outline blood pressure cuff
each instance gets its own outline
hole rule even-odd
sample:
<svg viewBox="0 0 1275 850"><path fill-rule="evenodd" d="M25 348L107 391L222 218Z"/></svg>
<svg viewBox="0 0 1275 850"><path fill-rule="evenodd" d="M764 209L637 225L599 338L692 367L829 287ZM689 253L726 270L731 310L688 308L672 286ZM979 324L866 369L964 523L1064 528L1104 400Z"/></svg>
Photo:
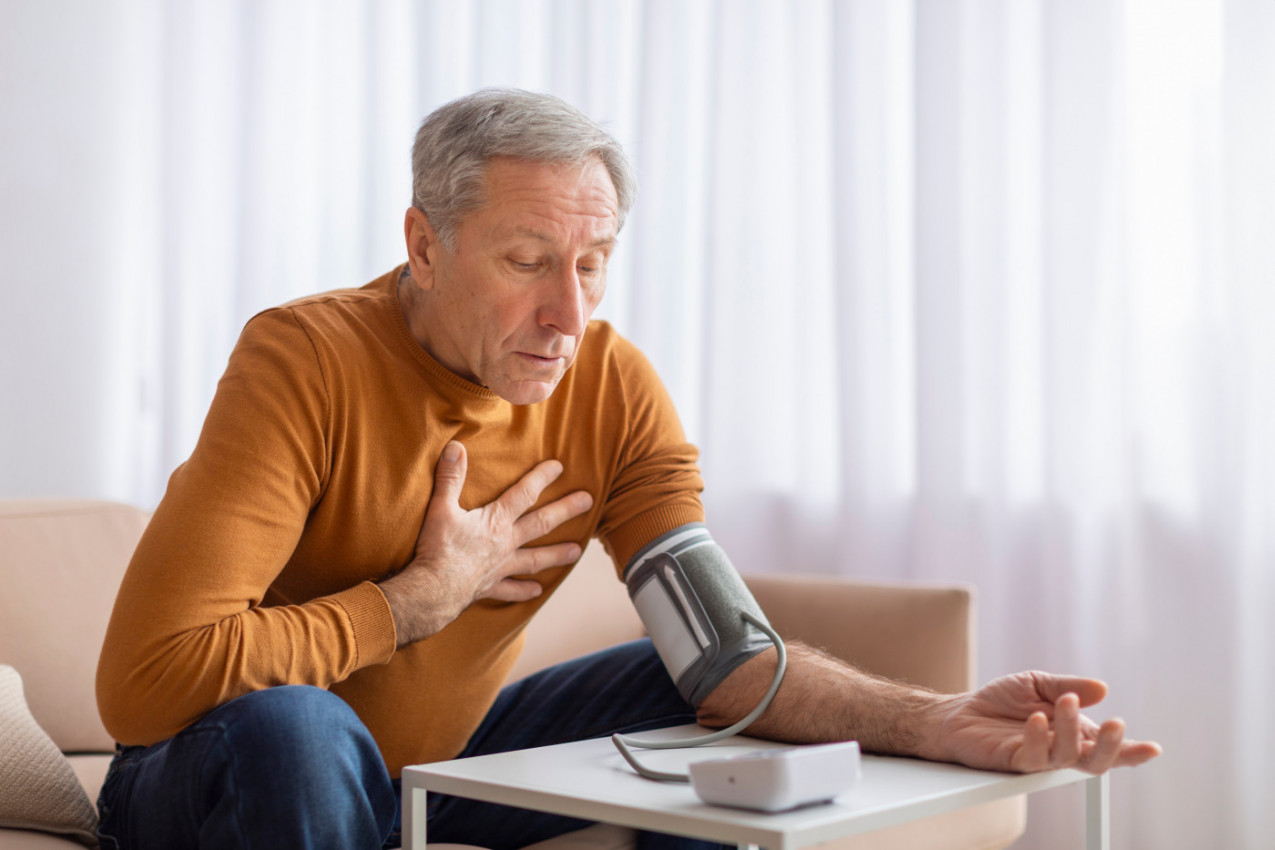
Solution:
<svg viewBox="0 0 1275 850"><path fill-rule="evenodd" d="M747 611L766 623L765 617L733 565L702 523L690 523L664 534L636 554L624 570L623 577L631 599L662 660L683 697L696 708L736 668L772 644L763 632L743 620L742 612Z"/></svg>

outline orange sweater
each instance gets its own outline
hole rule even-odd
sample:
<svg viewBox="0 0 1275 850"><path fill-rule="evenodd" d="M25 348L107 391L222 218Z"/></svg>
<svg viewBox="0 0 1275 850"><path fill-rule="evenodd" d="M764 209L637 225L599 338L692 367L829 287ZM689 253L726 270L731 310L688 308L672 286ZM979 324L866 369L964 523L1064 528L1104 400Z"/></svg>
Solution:
<svg viewBox="0 0 1275 850"><path fill-rule="evenodd" d="M404 765L455 757L485 714L521 648L523 626L550 594L528 603L479 602L435 636L397 651L391 612L375 581L409 562L432 489L435 463L447 440L461 440L470 457L461 504L469 509L490 502L541 459L558 458L566 471L541 497L542 504L581 488L594 494L595 507L535 543L600 539L620 566L648 541L674 527L703 519L695 448L687 443L670 400L646 359L604 322L592 322L573 365L548 401L517 407L448 371L429 356L411 335L396 301L397 269L361 288L316 295L259 314L246 325L218 387L197 446L188 461L177 469L124 577L108 629L96 677L99 708L107 729L123 744L151 744L172 736L213 708L249 691L289 683L331 688L354 708L372 732L394 777ZM548 592L570 572L563 567L538 574Z"/></svg>

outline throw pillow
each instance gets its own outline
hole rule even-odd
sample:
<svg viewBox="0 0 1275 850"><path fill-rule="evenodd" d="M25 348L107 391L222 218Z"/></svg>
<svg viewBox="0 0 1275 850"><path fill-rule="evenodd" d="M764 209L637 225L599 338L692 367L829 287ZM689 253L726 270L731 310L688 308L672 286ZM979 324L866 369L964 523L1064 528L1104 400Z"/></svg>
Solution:
<svg viewBox="0 0 1275 850"><path fill-rule="evenodd" d="M97 813L66 758L32 716L26 703L21 678L13 667L0 665L0 827L34 830L63 834L90 846L96 846Z"/></svg>

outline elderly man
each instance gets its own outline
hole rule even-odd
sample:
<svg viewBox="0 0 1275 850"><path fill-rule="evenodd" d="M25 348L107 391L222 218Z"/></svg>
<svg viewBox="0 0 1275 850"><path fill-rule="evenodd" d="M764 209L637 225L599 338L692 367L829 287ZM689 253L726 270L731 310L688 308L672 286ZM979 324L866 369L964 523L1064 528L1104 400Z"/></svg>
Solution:
<svg viewBox="0 0 1275 850"><path fill-rule="evenodd" d="M668 396L645 358L607 325L589 320L605 291L607 265L634 194L634 181L619 145L588 119L556 98L513 91L484 91L448 104L425 119L413 148L414 198L405 220L407 263L365 286L304 298L252 318L233 352L194 452L175 472L120 588L99 666L98 699L106 727L122 743L101 795L103 841L121 847L379 847L397 844L397 774L408 764L690 722L726 726L755 707L776 668L775 651L735 610L761 616L703 523L699 473ZM858 739L866 749L1024 772L1068 764L1095 772L1152 758L1157 746L1126 740L1118 720L1096 726L1079 713L1105 695L1098 681L1038 674L1007 677L966 696L940 696L875 679L805 647L793 645L782 688L749 733L794 742ZM708 611L729 639L715 656L674 665L669 635L658 653L646 640L546 671L502 690L500 686L519 652L521 630L595 536L608 550L645 618L699 588L730 610ZM582 826L580 822L478 804L444 797L430 811L430 838L513 848ZM684 591L655 601L635 589L636 576L657 555L685 579ZM644 835L645 847L693 843Z"/></svg>

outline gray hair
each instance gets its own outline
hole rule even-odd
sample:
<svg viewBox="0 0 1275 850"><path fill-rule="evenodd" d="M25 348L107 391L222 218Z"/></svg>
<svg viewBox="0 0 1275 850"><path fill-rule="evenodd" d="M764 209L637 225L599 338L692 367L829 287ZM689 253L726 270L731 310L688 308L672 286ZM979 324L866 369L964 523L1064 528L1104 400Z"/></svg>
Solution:
<svg viewBox="0 0 1275 850"><path fill-rule="evenodd" d="M611 135L573 106L554 96L514 89L484 89L452 101L432 112L419 127L412 152L413 206L424 212L447 250L455 250L455 230L464 215L482 207L486 200L484 180L490 159L503 156L557 164L576 164L597 156L610 175L618 200L618 228L622 227L636 192L636 179L621 146Z"/></svg>

